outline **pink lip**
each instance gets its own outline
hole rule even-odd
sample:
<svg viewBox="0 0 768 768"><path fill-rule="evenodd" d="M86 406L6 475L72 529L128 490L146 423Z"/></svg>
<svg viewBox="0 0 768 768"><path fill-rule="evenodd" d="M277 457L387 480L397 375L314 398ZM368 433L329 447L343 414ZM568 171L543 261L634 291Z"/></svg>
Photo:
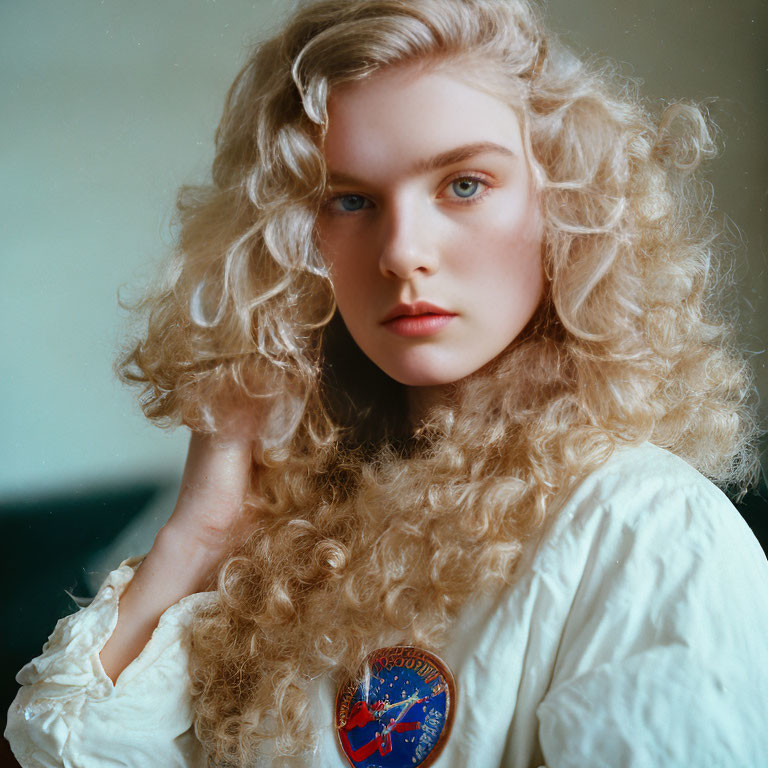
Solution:
<svg viewBox="0 0 768 768"><path fill-rule="evenodd" d="M456 314L425 301L418 301L412 304L406 304L402 303L393 308L383 319L381 323L386 323L401 316L412 316L428 314L439 315L448 315L452 316Z"/></svg>
<svg viewBox="0 0 768 768"><path fill-rule="evenodd" d="M388 321L384 324L387 329L399 335L408 337L423 336L429 336L437 333L451 321L457 315L451 314L420 314L422 315L404 316L400 316Z"/></svg>
<svg viewBox="0 0 768 768"><path fill-rule="evenodd" d="M456 314L424 301L418 301L412 304L400 304L388 313L382 323L389 330L399 335L408 337L433 335L438 332L450 322Z"/></svg>

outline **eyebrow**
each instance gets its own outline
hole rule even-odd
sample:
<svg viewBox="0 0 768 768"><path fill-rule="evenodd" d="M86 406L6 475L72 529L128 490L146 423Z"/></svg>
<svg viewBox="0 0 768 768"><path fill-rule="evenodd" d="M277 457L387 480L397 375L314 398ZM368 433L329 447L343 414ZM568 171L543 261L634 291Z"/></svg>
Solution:
<svg viewBox="0 0 768 768"><path fill-rule="evenodd" d="M480 154L493 153L514 157L518 156L516 152L502 145L492 142L476 142L454 148L417 162L409 170L409 175L426 173L434 170L465 161ZM353 176L343 173L331 172L328 180L333 184L357 184L361 181Z"/></svg>

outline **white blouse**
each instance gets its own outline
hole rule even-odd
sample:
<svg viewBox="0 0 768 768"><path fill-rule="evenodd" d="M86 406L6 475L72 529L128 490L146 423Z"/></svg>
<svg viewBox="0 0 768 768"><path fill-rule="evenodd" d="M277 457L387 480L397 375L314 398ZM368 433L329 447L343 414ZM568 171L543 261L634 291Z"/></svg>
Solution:
<svg viewBox="0 0 768 768"><path fill-rule="evenodd" d="M724 494L679 458L648 444L619 451L577 487L521 561L514 583L499 595L472 600L461 614L450 643L439 654L453 672L459 697L452 730L433 768L562 768L607 767L754 768L768 764L768 563L757 541ZM100 665L99 654L116 623L119 597L134 574L135 558L111 573L89 606L58 622L41 655L24 666L16 678L22 686L9 711L6 736L23 768L145 766L192 768L207 765L204 753L193 733L187 671L187 633L196 609L216 598L213 592L191 595L165 611L149 643L113 685ZM340 767L348 765L338 746L334 726L334 686L329 677L318 680L312 697L318 737L308 755L278 765ZM272 765L269 744L261 765Z"/></svg>

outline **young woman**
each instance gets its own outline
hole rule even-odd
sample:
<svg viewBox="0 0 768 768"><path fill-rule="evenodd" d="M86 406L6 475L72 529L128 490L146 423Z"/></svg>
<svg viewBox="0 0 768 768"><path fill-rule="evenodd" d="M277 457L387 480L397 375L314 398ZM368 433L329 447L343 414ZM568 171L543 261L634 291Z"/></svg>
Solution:
<svg viewBox="0 0 768 768"><path fill-rule="evenodd" d="M89 607L59 622L42 655L22 669L6 734L23 766L585 766L755 766L768 756L763 718L768 702L768 566L759 546L715 482L743 490L757 471L749 373L715 304L715 243L703 191L692 172L713 149L704 117L694 105L673 104L656 123L632 95L583 65L549 38L526 3L498 0L323 0L300 7L278 35L259 46L231 88L218 134L212 185L182 191L180 243L163 288L147 299L148 334L121 362L125 378L143 385L142 404L150 419L189 425L193 433L179 501L151 551L113 571Z"/></svg>

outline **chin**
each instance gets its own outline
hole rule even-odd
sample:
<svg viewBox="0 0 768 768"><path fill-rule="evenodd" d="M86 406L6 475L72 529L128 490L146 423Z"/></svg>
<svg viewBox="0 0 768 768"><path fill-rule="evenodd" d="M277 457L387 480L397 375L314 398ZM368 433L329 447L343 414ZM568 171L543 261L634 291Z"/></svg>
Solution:
<svg viewBox="0 0 768 768"><path fill-rule="evenodd" d="M393 379L404 385L414 387L430 387L446 385L457 381L468 375L473 371L437 369L421 366L404 367L398 366L380 366L385 373Z"/></svg>

